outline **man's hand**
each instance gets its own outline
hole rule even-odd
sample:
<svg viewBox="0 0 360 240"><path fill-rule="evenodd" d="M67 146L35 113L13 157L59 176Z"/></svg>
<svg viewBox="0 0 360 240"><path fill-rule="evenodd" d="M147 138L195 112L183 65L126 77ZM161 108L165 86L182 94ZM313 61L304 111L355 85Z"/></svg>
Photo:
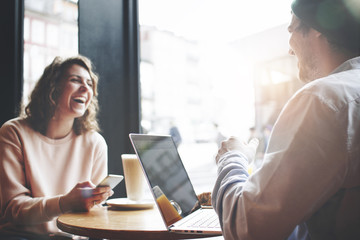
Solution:
<svg viewBox="0 0 360 240"><path fill-rule="evenodd" d="M235 150L240 152L245 155L245 156L249 162L253 160L255 156L256 152L256 150L259 144L259 140L256 138L251 139L249 143L242 141L235 137L231 137L227 140L223 141L216 157L216 162L217 164L221 156L227 152Z"/></svg>

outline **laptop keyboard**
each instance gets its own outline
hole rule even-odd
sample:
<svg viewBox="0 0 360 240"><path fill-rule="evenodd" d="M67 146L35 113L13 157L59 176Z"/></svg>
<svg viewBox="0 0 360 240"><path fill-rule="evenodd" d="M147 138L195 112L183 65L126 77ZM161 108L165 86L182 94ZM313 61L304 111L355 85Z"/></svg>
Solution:
<svg viewBox="0 0 360 240"><path fill-rule="evenodd" d="M182 222L180 226L184 226L194 228L220 228L220 225L218 217L215 213L216 212L211 211L201 210L194 216L193 216L186 221Z"/></svg>

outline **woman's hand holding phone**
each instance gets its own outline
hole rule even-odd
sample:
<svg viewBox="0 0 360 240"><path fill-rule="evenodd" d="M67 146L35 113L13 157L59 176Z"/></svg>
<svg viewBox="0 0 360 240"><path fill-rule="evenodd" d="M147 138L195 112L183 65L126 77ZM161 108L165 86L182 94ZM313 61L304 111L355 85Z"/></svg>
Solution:
<svg viewBox="0 0 360 240"><path fill-rule="evenodd" d="M108 198L113 195L114 192L111 190L119 183L120 183L124 176L118 175L110 175L106 177L96 186L89 181L85 182L79 183L68 193L60 198L59 202L60 208L63 213L73 211L88 211L94 206L103 202Z"/></svg>

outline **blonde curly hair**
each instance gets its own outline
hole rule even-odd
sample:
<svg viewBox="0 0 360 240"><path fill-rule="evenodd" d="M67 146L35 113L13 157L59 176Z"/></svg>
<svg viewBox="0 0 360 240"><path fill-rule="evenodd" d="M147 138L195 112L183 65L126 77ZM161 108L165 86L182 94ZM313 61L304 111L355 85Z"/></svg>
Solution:
<svg viewBox="0 0 360 240"><path fill-rule="evenodd" d="M98 93L97 90L98 78L97 74L93 72L93 67L90 59L80 55L64 59L60 57L56 57L51 64L46 67L30 96L29 103L25 108L23 114L25 118L35 130L45 135L49 121L54 116L57 105L58 99L62 92L61 85L61 81L68 68L74 65L79 65L87 70L93 83L93 97L88 107L83 116L76 118L73 125L73 129L76 134L79 135L90 130L99 131L99 126L97 121L98 103L97 97Z"/></svg>

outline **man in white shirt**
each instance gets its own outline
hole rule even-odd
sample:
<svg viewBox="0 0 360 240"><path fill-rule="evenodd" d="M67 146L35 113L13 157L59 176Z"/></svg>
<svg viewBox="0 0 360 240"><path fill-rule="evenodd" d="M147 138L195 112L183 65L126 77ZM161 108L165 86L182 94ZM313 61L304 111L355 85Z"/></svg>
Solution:
<svg viewBox="0 0 360 240"><path fill-rule="evenodd" d="M288 28L291 36L289 41L290 47L289 53L297 57L299 70L299 78L307 84L290 99L280 114L273 128L261 168L250 176L247 172L248 162L253 161L258 143L256 139L247 144L233 137L223 142L216 158L218 165L218 177L212 195L212 203L219 217L225 239L360 239L360 21L360 1L322 0L295 0L292 4L292 20Z"/></svg>

